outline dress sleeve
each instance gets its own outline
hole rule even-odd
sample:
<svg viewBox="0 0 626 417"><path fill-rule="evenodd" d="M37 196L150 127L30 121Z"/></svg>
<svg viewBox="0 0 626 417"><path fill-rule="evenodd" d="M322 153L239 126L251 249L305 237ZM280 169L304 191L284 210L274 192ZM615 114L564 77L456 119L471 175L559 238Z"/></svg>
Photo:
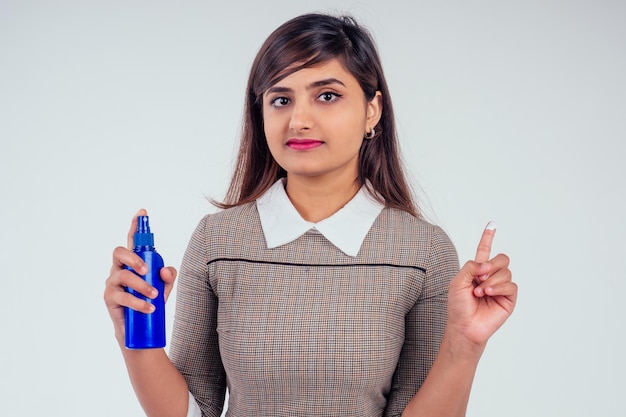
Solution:
<svg viewBox="0 0 626 417"><path fill-rule="evenodd" d="M218 300L210 285L207 265L209 237L206 231L209 215L200 222L192 236L184 256L177 282L175 319L169 354L172 362L182 374L188 384L189 390L201 410L204 417L220 417L223 408L226 388L226 378L220 355L217 331L217 312Z"/></svg>
<svg viewBox="0 0 626 417"><path fill-rule="evenodd" d="M416 303L405 318L405 340L393 379L392 386L384 416L401 416L405 407L421 386L430 370L439 350L447 322L447 304L449 283L459 270L459 264L457 252L449 238L441 228L435 226L430 240L426 272L422 291Z"/></svg>

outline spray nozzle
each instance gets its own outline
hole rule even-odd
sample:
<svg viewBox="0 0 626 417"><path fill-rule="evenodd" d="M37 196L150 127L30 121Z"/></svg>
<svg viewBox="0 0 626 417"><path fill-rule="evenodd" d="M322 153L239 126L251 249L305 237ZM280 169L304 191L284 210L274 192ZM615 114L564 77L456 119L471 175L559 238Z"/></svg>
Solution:
<svg viewBox="0 0 626 417"><path fill-rule="evenodd" d="M154 235L150 231L149 220L149 216L138 216L137 230L134 236L134 247L149 246L154 246Z"/></svg>

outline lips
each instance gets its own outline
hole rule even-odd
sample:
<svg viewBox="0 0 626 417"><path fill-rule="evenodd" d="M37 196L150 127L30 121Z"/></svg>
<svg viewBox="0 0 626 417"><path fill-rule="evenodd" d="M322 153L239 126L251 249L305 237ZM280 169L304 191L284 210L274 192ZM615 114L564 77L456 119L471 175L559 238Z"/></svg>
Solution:
<svg viewBox="0 0 626 417"><path fill-rule="evenodd" d="M287 141L286 145L291 149L301 151L309 150L320 146L325 142L319 140L313 139L300 139L292 138Z"/></svg>

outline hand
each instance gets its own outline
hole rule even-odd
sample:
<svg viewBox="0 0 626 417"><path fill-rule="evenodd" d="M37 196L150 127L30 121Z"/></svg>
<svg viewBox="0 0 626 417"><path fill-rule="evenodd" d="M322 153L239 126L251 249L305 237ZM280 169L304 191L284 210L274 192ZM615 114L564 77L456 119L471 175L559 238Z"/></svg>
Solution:
<svg viewBox="0 0 626 417"><path fill-rule="evenodd" d="M116 247L113 252L113 263L110 274L105 283L104 300L114 325L116 337L122 344L124 339L124 306L145 313L151 313L153 308L151 304L125 291L125 288L130 288L153 300L157 295L157 290L131 271L124 268L126 265L141 274L147 273L147 267L141 258L133 252L133 236L137 229L137 217L147 215L147 211L141 208L133 218L127 237L127 247ZM177 273L174 267L163 267L160 272L160 277L165 282L164 297L166 301L172 289Z"/></svg>
<svg viewBox="0 0 626 417"><path fill-rule="evenodd" d="M456 340L466 341L475 346L484 347L488 340L512 313L516 303L518 290L517 286L512 280L512 275L509 269L509 259L505 254L500 254L489 260L492 242L495 234L495 225L490 222L483 233L477 249L475 260L467 262L451 282L449 291L448 312L448 330Z"/></svg>

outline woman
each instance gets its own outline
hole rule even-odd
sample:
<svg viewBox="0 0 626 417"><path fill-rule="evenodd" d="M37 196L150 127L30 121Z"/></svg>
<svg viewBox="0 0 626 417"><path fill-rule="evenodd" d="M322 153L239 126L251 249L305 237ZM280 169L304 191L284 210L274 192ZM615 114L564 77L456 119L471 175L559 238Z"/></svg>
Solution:
<svg viewBox="0 0 626 417"><path fill-rule="evenodd" d="M227 385L229 389L229 416L464 416L474 373L488 339L513 311L517 294L505 254L489 259L495 227L488 225L480 241L475 260L459 268L455 249L443 231L421 219L406 182L400 163L391 101L375 46L369 34L351 18L314 14L297 17L279 27L263 44L253 64L248 84L241 144L236 169L221 212L204 217L194 232L184 258L178 283L176 316L169 358L162 349L137 351L124 349L123 307L150 313L150 305L123 291L128 286L152 298L157 294L144 281L123 268L126 264L142 274L143 262L128 249L117 248L104 295L133 385L145 412L151 416L220 416ZM177 274L173 267L161 269L168 296Z"/></svg>

